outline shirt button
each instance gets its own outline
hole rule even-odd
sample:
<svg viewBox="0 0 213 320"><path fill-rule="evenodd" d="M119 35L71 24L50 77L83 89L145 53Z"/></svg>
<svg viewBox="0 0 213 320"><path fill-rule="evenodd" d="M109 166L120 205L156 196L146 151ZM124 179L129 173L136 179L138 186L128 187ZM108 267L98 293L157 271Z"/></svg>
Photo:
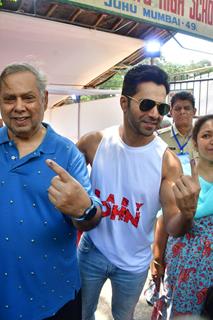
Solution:
<svg viewBox="0 0 213 320"><path fill-rule="evenodd" d="M16 158L16 156L12 155L11 158L13 160L17 159Z"/></svg>

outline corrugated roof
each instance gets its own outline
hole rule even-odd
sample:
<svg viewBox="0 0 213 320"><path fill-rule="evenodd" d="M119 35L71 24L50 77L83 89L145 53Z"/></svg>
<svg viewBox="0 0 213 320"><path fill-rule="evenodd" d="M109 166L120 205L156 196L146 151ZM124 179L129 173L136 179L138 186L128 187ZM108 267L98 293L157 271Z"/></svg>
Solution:
<svg viewBox="0 0 213 320"><path fill-rule="evenodd" d="M93 10L87 9L69 4L64 4L57 1L34 0L10 1L7 0L2 2L1 10L16 12L25 15L30 15L37 17L65 23L115 34L143 40L156 39L160 41L163 44L169 40L175 32L173 32L163 29L157 27L147 23L132 20L119 16L115 14L103 13ZM91 79L88 83L84 84L84 87L96 87L110 78L118 71L123 70L140 62L145 58L144 48L142 47L129 55L94 78Z"/></svg>

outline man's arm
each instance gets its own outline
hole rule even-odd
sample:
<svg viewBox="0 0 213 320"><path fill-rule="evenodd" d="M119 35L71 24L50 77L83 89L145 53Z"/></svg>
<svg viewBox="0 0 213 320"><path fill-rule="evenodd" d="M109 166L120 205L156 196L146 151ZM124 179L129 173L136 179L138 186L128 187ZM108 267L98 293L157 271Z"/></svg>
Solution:
<svg viewBox="0 0 213 320"><path fill-rule="evenodd" d="M154 239L153 250L153 258L156 262L156 264L164 264L164 255L168 238L168 234L166 231L166 229L164 223L163 215L161 215L157 220L156 222Z"/></svg>
<svg viewBox="0 0 213 320"><path fill-rule="evenodd" d="M78 149L84 154L87 164L89 164L92 166L95 155L96 152L99 144L103 136L102 132L92 132L85 135L80 138L76 145L77 145Z"/></svg>
<svg viewBox="0 0 213 320"><path fill-rule="evenodd" d="M161 182L160 196L164 217L165 225L167 232L171 235L176 236L180 236L186 233L191 227L194 215L196 210L197 204L200 188L197 171L195 164L191 164L192 168L192 176L184 176L182 173L181 165L179 160L175 154L168 149L167 149L164 155L163 163L162 184Z"/></svg>
<svg viewBox="0 0 213 320"><path fill-rule="evenodd" d="M165 264L164 257L168 238L168 234L166 231L164 224L163 215L161 215L157 220L155 228L154 242L153 245L153 259L151 263L151 273L152 277L156 284L157 289L159 292L161 279L163 277L165 269Z"/></svg>

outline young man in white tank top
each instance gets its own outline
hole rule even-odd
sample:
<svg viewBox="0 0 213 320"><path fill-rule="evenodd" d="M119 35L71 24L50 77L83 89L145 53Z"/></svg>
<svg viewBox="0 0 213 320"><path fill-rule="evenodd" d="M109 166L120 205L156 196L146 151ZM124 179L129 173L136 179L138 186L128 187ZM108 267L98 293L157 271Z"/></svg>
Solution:
<svg viewBox="0 0 213 320"><path fill-rule="evenodd" d="M135 307L143 288L152 256L151 247L153 240L153 230L157 212L162 205L167 232L172 235L182 235L190 228L195 210L199 191L199 184L196 169L192 166L192 177L183 176L181 166L177 157L168 149L166 144L158 137L154 133L164 115L169 111L169 106L164 102L169 91L168 77L166 73L156 66L146 65L139 65L127 72L124 80L120 104L123 111L123 122L121 126L107 129L102 132L96 132L90 133L81 138L78 144L79 149L84 153L87 161L92 167L91 178L93 189L102 202L103 208L101 222L95 229L84 234L80 242L78 253L82 280L83 312L83 320L93 320L101 289L106 279L110 278L112 286L112 312L114 320L132 320Z"/></svg>

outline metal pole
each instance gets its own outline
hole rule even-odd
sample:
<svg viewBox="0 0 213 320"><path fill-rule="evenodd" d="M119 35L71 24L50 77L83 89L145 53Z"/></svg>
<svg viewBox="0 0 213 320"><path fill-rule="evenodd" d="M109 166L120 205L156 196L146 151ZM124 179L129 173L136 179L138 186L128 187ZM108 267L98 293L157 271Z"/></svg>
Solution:
<svg viewBox="0 0 213 320"><path fill-rule="evenodd" d="M78 132L77 137L78 135L78 140L80 139L81 129L81 106L80 99L81 101L81 96L76 96L76 100L78 104Z"/></svg>

